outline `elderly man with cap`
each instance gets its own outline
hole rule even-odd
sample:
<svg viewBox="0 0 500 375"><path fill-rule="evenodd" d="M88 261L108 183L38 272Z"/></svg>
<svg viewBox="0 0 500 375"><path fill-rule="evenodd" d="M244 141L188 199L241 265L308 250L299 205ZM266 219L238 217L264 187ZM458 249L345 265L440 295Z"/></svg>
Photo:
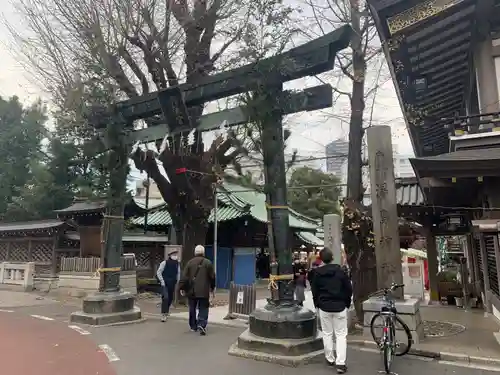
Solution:
<svg viewBox="0 0 500 375"><path fill-rule="evenodd" d="M206 329L208 318L210 302L210 295L214 296L215 286L215 274L213 264L205 256L205 248L201 245L197 245L194 250L194 257L186 265L183 271L180 281L180 285L181 294L187 296L189 303L189 323L191 330L199 332L202 336L206 335Z"/></svg>
<svg viewBox="0 0 500 375"><path fill-rule="evenodd" d="M158 268L156 275L162 287L162 299L161 306L162 322L165 322L167 317L169 314L170 307L175 297L175 291L177 282L179 278L179 271L178 250L170 250L167 255L167 259L161 262Z"/></svg>

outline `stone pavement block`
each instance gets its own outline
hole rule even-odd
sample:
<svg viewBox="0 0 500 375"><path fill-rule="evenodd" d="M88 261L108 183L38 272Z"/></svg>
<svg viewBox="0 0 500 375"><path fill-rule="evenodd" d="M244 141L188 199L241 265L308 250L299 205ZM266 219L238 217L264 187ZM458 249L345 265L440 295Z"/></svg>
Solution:
<svg viewBox="0 0 500 375"><path fill-rule="evenodd" d="M416 314L420 309L420 299L409 298L402 301L396 299L396 306L398 313L403 314ZM363 302L363 311L380 311L382 304L383 306L383 301L379 298L372 297Z"/></svg>
<svg viewBox="0 0 500 375"><path fill-rule="evenodd" d="M413 343L416 344L420 343L424 338L424 329L420 313L420 299L409 298L402 301L398 300L394 303L399 317L407 324L411 331ZM373 315L379 312L384 304L382 299L373 297L363 302L363 309L365 314L364 321L364 334L370 334L370 322ZM406 342L406 335L404 331L396 327L396 338L402 342Z"/></svg>

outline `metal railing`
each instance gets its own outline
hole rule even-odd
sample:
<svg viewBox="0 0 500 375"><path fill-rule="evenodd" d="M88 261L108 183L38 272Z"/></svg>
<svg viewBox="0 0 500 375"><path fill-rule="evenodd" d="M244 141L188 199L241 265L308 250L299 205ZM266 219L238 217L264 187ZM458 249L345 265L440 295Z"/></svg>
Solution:
<svg viewBox="0 0 500 375"><path fill-rule="evenodd" d="M256 308L256 288L255 284L249 285L238 285L231 281L229 292L229 309L228 313L224 319L226 320L235 319L243 319L248 320L249 316Z"/></svg>

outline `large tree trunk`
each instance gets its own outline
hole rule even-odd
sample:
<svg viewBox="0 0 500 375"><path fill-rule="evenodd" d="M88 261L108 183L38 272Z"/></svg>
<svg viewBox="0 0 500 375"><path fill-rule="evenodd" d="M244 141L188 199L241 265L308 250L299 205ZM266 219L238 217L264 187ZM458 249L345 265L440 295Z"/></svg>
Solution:
<svg viewBox="0 0 500 375"><path fill-rule="evenodd" d="M350 100L351 110L349 132L348 167L347 190L347 197L354 202L362 203L364 190L362 184L362 141L364 132L363 129L363 115L365 107L365 98L364 93L365 85L366 63L366 56L364 52L362 40L361 19L359 8L359 2L355 0L351 0L351 23L354 31L351 42L352 56L352 92Z"/></svg>
<svg viewBox="0 0 500 375"><path fill-rule="evenodd" d="M347 194L347 202L351 205L351 209L346 209L343 222L343 238L346 254L351 271L353 286L353 299L357 318L359 323L363 323L363 317L362 304L367 297L377 289L377 284L374 247L368 239L373 238L371 231L371 222L362 221L363 214L361 214L364 191L362 180L362 141L364 133L363 124L363 117L365 106L365 79L367 66L366 61L366 55L363 44L363 32L361 24L361 15L359 1L355 0L350 0L351 10L351 25L354 31L351 42L352 54L352 80L353 86L350 100L351 110L349 135ZM359 230L353 228L359 224ZM349 217L353 211L357 213Z"/></svg>
<svg viewBox="0 0 500 375"><path fill-rule="evenodd" d="M353 299L357 320L361 325L364 320L364 315L362 307L362 303L368 298L370 294L374 292L376 288L377 281L377 277L374 252L373 250L365 249L358 251L356 249L350 258L348 256L348 261L351 271L353 286Z"/></svg>
<svg viewBox="0 0 500 375"><path fill-rule="evenodd" d="M178 220L175 226L180 228L180 230L176 230L176 235L178 244L182 245L183 249L181 261L181 269L183 269L187 262L193 258L194 254L194 249L197 245L201 245L205 246L205 241L208 228L208 217L198 218L200 217L190 217L186 214L184 220Z"/></svg>

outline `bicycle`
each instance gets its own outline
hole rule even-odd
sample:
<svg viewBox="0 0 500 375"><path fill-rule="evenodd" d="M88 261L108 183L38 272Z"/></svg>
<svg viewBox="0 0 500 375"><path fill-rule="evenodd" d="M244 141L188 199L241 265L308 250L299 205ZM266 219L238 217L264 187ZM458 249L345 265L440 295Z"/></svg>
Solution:
<svg viewBox="0 0 500 375"><path fill-rule="evenodd" d="M393 296L393 292L397 289L404 287L404 284L392 284L390 288L385 288L372 294L371 296L375 296L383 293L382 299L383 303L381 310L372 317L370 324L370 331L375 342L379 347L383 354L384 367L387 374L390 374L393 355L398 356L402 356L406 354L410 351L412 343L412 335L410 330L406 323L398 316ZM396 322L400 325L407 338L405 347L404 343L400 343L396 337ZM375 328L381 327L375 323L377 318L382 318L382 335L379 339L375 333ZM396 352L400 347L404 348L401 352Z"/></svg>

